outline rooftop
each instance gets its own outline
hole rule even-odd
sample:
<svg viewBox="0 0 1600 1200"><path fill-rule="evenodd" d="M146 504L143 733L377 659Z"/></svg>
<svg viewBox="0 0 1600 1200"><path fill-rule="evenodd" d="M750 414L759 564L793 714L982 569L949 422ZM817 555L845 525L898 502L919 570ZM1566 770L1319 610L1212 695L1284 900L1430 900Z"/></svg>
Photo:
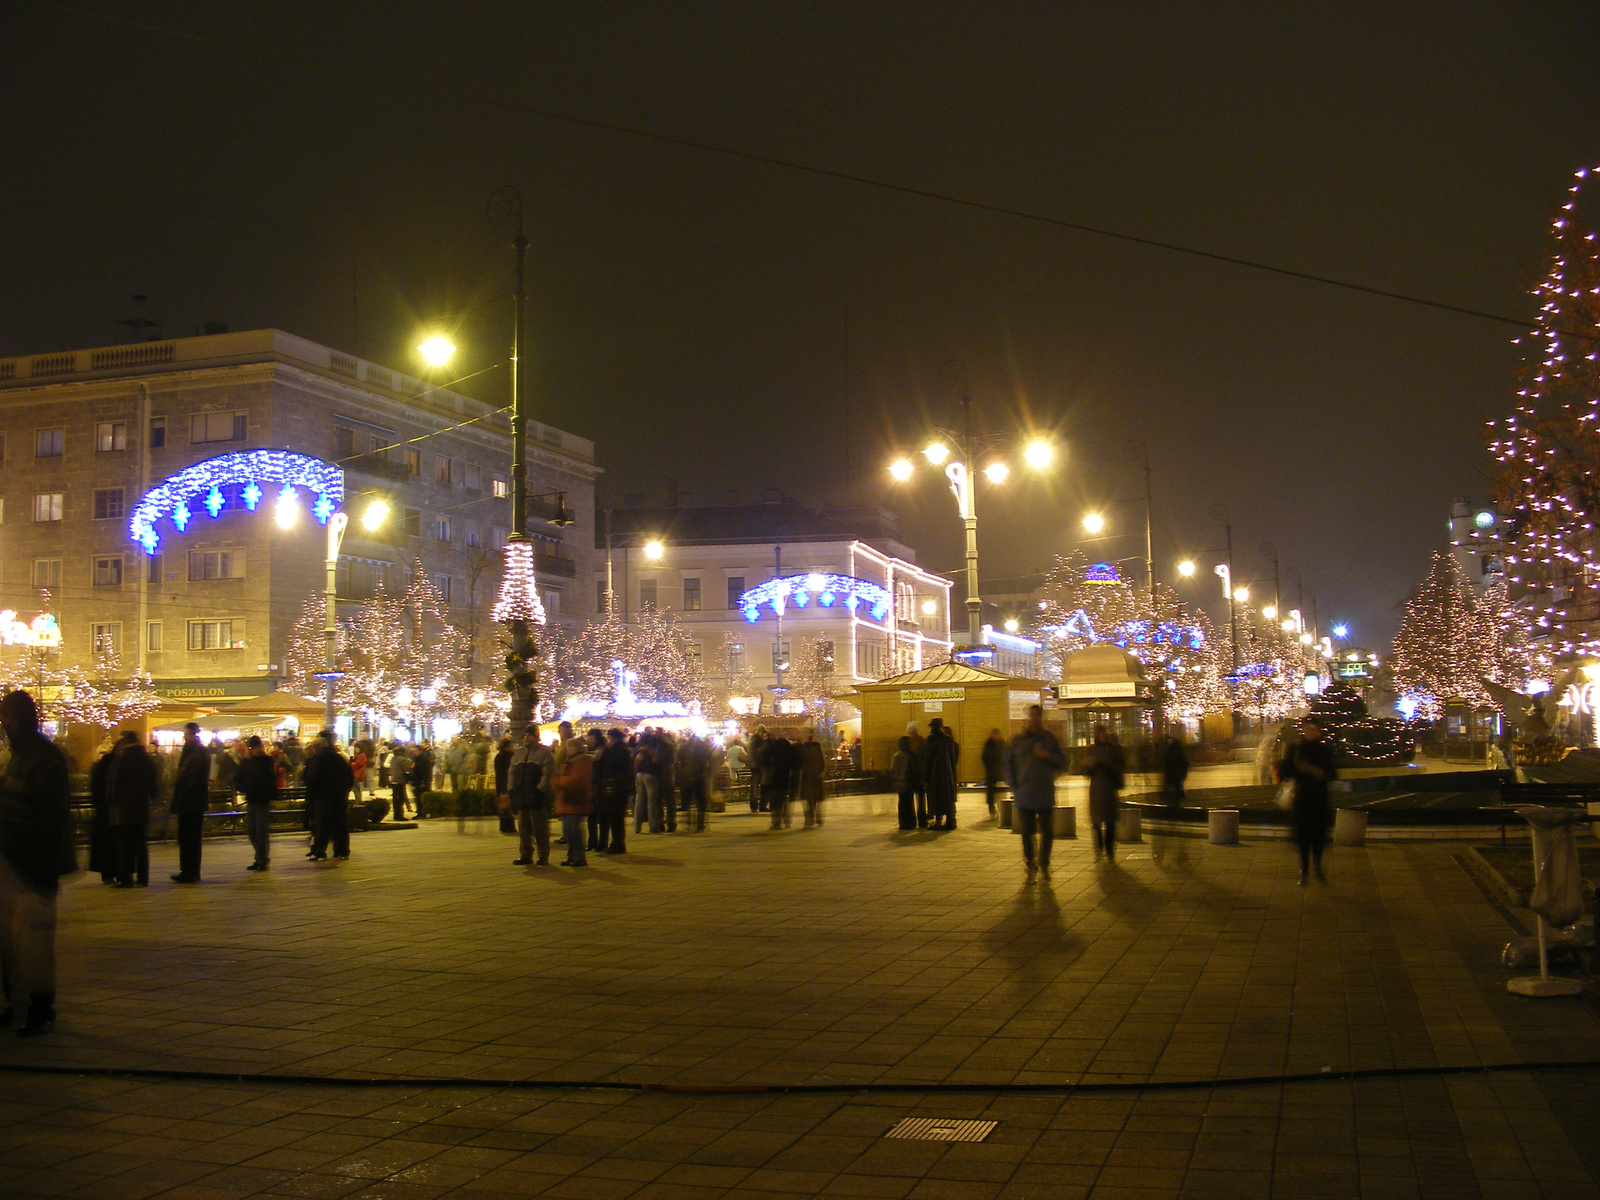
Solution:
<svg viewBox="0 0 1600 1200"><path fill-rule="evenodd" d="M779 493L767 502L700 506L640 506L610 509L612 539L635 535L655 536L675 545L718 545L747 543L861 541L913 563L915 553L899 541L898 520L892 511L878 507L825 508L817 510ZM604 525L598 527L597 546L605 546Z"/></svg>

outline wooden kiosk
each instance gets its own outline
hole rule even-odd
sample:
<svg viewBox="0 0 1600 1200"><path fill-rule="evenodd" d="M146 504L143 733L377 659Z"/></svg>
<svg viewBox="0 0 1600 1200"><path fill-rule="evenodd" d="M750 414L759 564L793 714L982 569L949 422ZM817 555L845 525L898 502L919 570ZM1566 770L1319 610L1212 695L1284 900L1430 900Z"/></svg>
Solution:
<svg viewBox="0 0 1600 1200"><path fill-rule="evenodd" d="M982 782L981 748L991 729L998 729L1008 739L1023 726L1028 705L1039 703L1045 683L957 663L947 663L870 683L861 683L845 696L861 713L864 771L887 771L908 723L914 720L925 735L930 720L938 716L962 748L957 769L958 783Z"/></svg>

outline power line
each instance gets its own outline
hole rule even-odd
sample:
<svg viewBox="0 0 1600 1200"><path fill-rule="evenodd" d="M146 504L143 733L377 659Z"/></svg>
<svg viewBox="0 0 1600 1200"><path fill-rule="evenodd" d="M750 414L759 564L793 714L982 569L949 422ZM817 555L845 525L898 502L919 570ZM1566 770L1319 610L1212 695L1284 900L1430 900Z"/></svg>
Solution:
<svg viewBox="0 0 1600 1200"><path fill-rule="evenodd" d="M1257 260L1090 224L799 161L544 108L459 86L452 90L435 89L439 98L631 137L938 202L1272 274L1284 277L1509 325L1525 331L1536 327L1533 321ZM265 47L159 25L125 16L87 10L56 0L37 1L75 15L241 54L255 54L286 59L349 77L411 92L417 89L417 77L401 78L307 54ZM1568 337L1597 340L1591 335L1561 330Z"/></svg>

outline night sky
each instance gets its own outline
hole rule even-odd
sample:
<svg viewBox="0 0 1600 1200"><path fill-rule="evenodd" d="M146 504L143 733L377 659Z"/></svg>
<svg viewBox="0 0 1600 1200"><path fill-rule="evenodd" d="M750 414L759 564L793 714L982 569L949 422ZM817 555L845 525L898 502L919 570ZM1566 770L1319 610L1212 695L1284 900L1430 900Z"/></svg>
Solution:
<svg viewBox="0 0 1600 1200"><path fill-rule="evenodd" d="M165 336L192 335L204 321L283 329L415 372L416 329L442 322L462 346L463 391L503 398L511 252L484 207L502 183L523 190L531 245L530 376L535 417L598 440L602 498L661 500L670 481L697 503L775 488L814 502L891 504L924 565L953 571L961 553L954 501L930 468L903 489L884 470L895 448L921 445L930 422L954 419L963 382L985 427L1052 429L1065 452L1049 480L1013 479L980 495L985 578L1042 569L1076 538L1083 507L1139 492L1129 439L1144 439L1155 471L1158 572L1193 554L1208 573L1185 591L1217 608L1215 504L1232 511L1237 577L1260 577L1267 540L1360 644L1383 646L1444 532L1451 497L1487 491L1481 422L1508 409L1519 358L1513 326L682 144L696 142L1526 320L1554 212L1575 168L1600 161L1600 13L1592 4L1182 5L168 3L62 5L13 0L0 13L5 179L0 194L0 355L118 343L136 291ZM1143 554L1139 506L1108 509L1135 538L1089 546L1101 557Z"/></svg>

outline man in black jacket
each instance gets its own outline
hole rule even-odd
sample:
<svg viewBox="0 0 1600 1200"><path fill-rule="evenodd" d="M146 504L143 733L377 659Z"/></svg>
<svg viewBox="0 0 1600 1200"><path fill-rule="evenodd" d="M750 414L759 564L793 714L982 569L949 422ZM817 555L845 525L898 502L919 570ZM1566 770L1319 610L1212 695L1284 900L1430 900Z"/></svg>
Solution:
<svg viewBox="0 0 1600 1200"><path fill-rule="evenodd" d="M609 844L601 847L599 852L611 854L626 853L626 833L629 805L636 788L632 755L626 743L624 730L613 727L607 734L606 746L597 759L594 780L594 793L606 816L605 829L609 830Z"/></svg>
<svg viewBox="0 0 1600 1200"><path fill-rule="evenodd" d="M190 721L185 727L184 743L179 760L171 808L178 818L178 833L179 873L171 877L173 882L187 884L200 882L202 835L204 816L208 805L211 767L210 751L200 742L198 724Z"/></svg>
<svg viewBox="0 0 1600 1200"><path fill-rule="evenodd" d="M318 862L325 858L331 839L334 859L348 859L350 853L347 814L348 796L354 785L353 769L337 748L333 729L324 729L316 752L308 760L304 768L305 802L312 815L314 839L308 858Z"/></svg>
<svg viewBox="0 0 1600 1200"><path fill-rule="evenodd" d="M271 805L277 794L277 781L275 764L266 752L259 736L252 735L248 740L246 754L238 769L236 783L245 800L248 833L256 859L246 870L267 870L270 862L270 829Z"/></svg>

